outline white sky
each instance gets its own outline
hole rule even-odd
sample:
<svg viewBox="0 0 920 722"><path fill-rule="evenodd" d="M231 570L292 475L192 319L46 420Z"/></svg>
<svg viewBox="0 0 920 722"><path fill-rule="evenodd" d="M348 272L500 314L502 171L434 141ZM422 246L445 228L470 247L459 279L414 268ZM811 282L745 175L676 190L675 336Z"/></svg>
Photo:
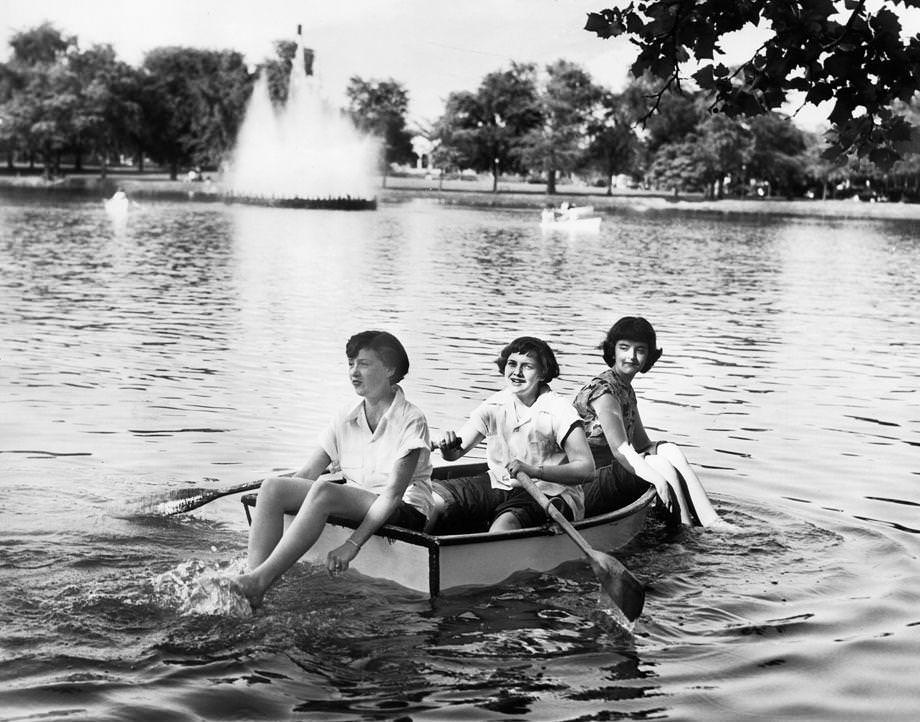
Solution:
<svg viewBox="0 0 920 722"><path fill-rule="evenodd" d="M410 93L410 119L431 122L441 114L444 100L452 90L474 90L487 72L507 67L511 60L538 63L541 67L561 57L581 64L598 82L614 89L622 87L634 55L633 46L621 39L602 40L582 29L587 12L613 5L607 0L305 0L57 0L0 0L0 60L9 57L8 39L16 32L50 21L67 34L77 35L82 48L97 43L110 43L124 61L139 65L145 52L157 46L174 45L240 50L252 65L271 55L274 40L294 37L298 23L303 24L305 44L317 51L316 72L329 99L341 105L349 76L358 75L366 79L392 79L403 83ZM808 128L817 125L819 114L805 109L798 120ZM738 38L727 44L749 52L754 43L748 38Z"/></svg>

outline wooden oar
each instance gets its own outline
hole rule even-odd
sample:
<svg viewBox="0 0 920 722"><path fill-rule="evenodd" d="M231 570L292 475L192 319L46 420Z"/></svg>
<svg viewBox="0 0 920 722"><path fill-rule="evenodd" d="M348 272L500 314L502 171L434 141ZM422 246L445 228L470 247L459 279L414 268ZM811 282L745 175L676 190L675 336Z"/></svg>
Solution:
<svg viewBox="0 0 920 722"><path fill-rule="evenodd" d="M119 512L116 516L133 517L156 516L166 516L178 514L193 510L221 497L258 489L264 481L260 480L222 488L184 488L171 491L161 495L154 495L137 501L124 511Z"/></svg>
<svg viewBox="0 0 920 722"><path fill-rule="evenodd" d="M521 485L540 505L551 519L565 532L587 557L603 590L623 613L631 623L638 618L642 611L645 599L645 593L643 585L625 566L612 556L593 549L582 536L524 472L518 472L516 478Z"/></svg>

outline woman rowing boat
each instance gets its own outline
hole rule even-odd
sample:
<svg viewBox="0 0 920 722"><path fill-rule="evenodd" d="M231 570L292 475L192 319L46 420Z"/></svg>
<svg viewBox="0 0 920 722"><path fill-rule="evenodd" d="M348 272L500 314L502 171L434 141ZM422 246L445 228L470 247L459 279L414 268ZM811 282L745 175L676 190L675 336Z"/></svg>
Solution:
<svg viewBox="0 0 920 722"><path fill-rule="evenodd" d="M577 520L584 516L582 483L592 478L594 465L581 422L569 401L552 391L548 383L560 373L553 351L542 339L524 336L516 339L504 347L496 363L506 382L505 388L489 397L477 407L459 433L448 430L438 444L443 457L449 461L457 460L485 439L489 475L435 483L436 516L443 513L440 529L508 531L542 524L546 520L543 508L517 483L516 474L522 471L536 480L537 487L554 501L568 520Z"/></svg>
<svg viewBox="0 0 920 722"><path fill-rule="evenodd" d="M333 576L344 572L369 537L386 523L418 531L424 528L432 503L429 429L425 415L407 400L398 384L410 369L406 350L394 335L379 331L366 331L351 337L346 345L350 381L361 401L340 411L322 433L305 466L292 477L267 478L260 489L249 538L248 555L249 573L235 578L234 585L256 608L267 589L317 541L330 514L361 523L343 544L327 553L326 568ZM345 483L319 479L330 464L340 468ZM284 532L284 513L297 513L288 529Z"/></svg>

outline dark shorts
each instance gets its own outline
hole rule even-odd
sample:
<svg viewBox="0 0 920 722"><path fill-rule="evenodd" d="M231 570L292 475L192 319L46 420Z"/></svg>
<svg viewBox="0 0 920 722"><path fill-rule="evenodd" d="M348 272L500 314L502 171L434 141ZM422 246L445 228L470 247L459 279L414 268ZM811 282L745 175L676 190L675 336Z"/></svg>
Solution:
<svg viewBox="0 0 920 722"><path fill-rule="evenodd" d="M588 517L609 512L622 507L640 498L650 486L650 484L626 469L618 463L613 464L599 468L595 471L594 480L584 485L585 501L585 516Z"/></svg>
<svg viewBox="0 0 920 722"><path fill-rule="evenodd" d="M508 490L492 488L488 473L472 477L465 477L433 482L434 491L447 502L447 506L439 518L435 532L442 534L480 532L487 531L495 519L505 513L513 514L522 527L542 526L548 522L547 515L538 503L521 487ZM566 519L573 520L574 514L565 501L559 497L550 497Z"/></svg>
<svg viewBox="0 0 920 722"><path fill-rule="evenodd" d="M396 508L386 520L387 525L397 526L414 531L420 531L424 529L427 520L424 514L415 507L400 499Z"/></svg>

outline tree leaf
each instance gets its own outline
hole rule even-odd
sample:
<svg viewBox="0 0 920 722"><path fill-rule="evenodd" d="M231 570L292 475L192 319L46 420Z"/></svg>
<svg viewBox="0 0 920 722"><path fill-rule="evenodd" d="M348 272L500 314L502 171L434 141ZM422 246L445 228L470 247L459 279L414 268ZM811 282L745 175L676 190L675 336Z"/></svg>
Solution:
<svg viewBox="0 0 920 722"><path fill-rule="evenodd" d="M710 65L705 65L691 76L702 89L709 90L715 88L715 81L713 73L713 67Z"/></svg>

